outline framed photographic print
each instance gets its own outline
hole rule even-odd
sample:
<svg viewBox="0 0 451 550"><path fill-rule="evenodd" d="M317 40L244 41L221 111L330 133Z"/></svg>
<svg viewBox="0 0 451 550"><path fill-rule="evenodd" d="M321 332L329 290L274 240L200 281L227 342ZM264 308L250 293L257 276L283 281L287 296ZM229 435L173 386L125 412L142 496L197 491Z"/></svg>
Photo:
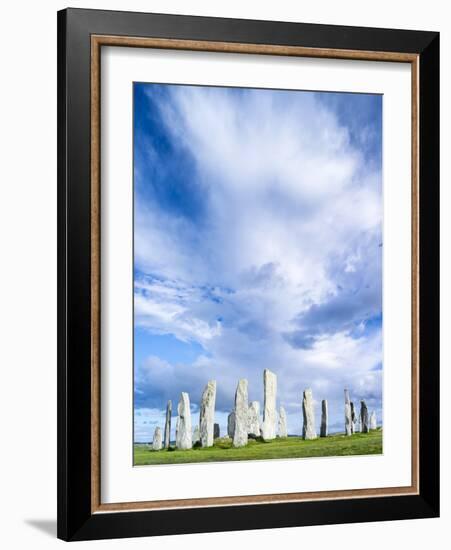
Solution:
<svg viewBox="0 0 451 550"><path fill-rule="evenodd" d="M75 540L431 517L439 514L439 282L439 34L431 32L70 9L58 13L58 180L59 206L58 537Z"/></svg>

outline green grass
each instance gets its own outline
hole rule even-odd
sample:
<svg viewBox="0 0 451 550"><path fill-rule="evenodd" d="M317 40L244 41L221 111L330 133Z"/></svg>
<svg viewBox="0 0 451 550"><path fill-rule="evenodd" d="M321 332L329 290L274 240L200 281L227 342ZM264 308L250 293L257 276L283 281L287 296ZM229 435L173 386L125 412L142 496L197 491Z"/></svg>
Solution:
<svg viewBox="0 0 451 550"><path fill-rule="evenodd" d="M358 433L351 436L339 435L333 435L315 440L305 441L300 437L292 437L265 442L261 440L249 440L247 447L233 448L230 439L219 439L215 440L214 446L209 448L196 448L189 450L169 450L153 451L149 446L142 444L134 444L134 465L212 462L246 460L258 460L313 457L357 455L382 454L382 430L378 429L367 434Z"/></svg>

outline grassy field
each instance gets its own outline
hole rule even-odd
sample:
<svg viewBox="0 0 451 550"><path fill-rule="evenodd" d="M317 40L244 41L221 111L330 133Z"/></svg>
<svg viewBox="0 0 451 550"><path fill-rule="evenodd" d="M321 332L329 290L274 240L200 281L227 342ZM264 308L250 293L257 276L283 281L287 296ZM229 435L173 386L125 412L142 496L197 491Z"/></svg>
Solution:
<svg viewBox="0 0 451 550"><path fill-rule="evenodd" d="M154 451L148 446L144 444L134 444L134 465L169 464L201 462L213 462L245 460L256 460L334 456L382 454L382 429L365 434L358 433L351 436L339 435L332 435L325 438L319 438L315 440L305 441L300 437L290 437L286 439L277 439L267 442L260 440L249 440L249 444L245 447L239 448L233 448L230 439L219 439L215 440L214 446L209 448L196 448L189 450L168 450Z"/></svg>

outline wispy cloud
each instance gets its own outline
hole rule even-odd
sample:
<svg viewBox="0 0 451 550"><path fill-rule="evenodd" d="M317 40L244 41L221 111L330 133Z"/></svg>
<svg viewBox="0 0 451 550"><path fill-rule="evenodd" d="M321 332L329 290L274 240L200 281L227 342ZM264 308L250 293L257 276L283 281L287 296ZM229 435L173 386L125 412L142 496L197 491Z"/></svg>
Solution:
<svg viewBox="0 0 451 550"><path fill-rule="evenodd" d="M135 295L134 299L135 309L135 326L142 326L157 334L174 334L179 340L184 341L194 340L203 343L221 334L221 328L219 321L209 322L193 315L192 304L200 304L206 299L205 291L200 288L186 286L182 281L176 282L171 280L161 281L150 278L140 278L135 281Z"/></svg>

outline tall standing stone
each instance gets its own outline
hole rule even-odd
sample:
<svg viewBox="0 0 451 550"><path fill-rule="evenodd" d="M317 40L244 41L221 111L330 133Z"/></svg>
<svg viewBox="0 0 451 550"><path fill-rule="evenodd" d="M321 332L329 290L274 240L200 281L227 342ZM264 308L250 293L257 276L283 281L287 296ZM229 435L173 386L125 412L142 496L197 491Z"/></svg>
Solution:
<svg viewBox="0 0 451 550"><path fill-rule="evenodd" d="M327 400L322 400L321 405L321 422L320 433L320 437L327 437L328 433L328 404Z"/></svg>
<svg viewBox="0 0 451 550"><path fill-rule="evenodd" d="M352 435L352 412L350 399L349 395L349 391L346 389L344 390L345 398L345 434L348 436Z"/></svg>
<svg viewBox="0 0 451 550"><path fill-rule="evenodd" d="M157 426L154 433L153 439L152 448L154 451L158 451L162 449L162 435L161 428Z"/></svg>
<svg viewBox="0 0 451 550"><path fill-rule="evenodd" d="M228 415L227 424L227 433L229 437L233 439L235 430L235 412L233 411Z"/></svg>
<svg viewBox="0 0 451 550"><path fill-rule="evenodd" d="M164 435L164 449L168 449L170 445L171 421L172 411L172 402L170 399L167 403L166 412L165 424Z"/></svg>
<svg viewBox="0 0 451 550"><path fill-rule="evenodd" d="M178 407L178 416L176 426L176 447L183 450L192 448L192 431L191 422L190 401L188 393L182 391Z"/></svg>
<svg viewBox="0 0 451 550"><path fill-rule="evenodd" d="M369 429L372 430L376 430L377 428L377 421L376 412L374 411L372 411L369 421Z"/></svg>
<svg viewBox="0 0 451 550"><path fill-rule="evenodd" d="M248 413L248 436L255 439L260 436L260 405L258 401L254 401L250 403Z"/></svg>
<svg viewBox="0 0 451 550"><path fill-rule="evenodd" d="M286 438L288 437L287 424L287 419L285 410L283 406L280 406L279 413L279 415L278 434L280 438Z"/></svg>
<svg viewBox="0 0 451 550"><path fill-rule="evenodd" d="M356 418L355 409L354 403L351 400L350 404L351 410L351 433L354 434L356 430L355 427Z"/></svg>
<svg viewBox="0 0 451 550"><path fill-rule="evenodd" d="M369 429L369 425L368 410L366 404L364 400L362 400L361 403L360 413L361 431L363 433L368 433Z"/></svg>
<svg viewBox="0 0 451 550"><path fill-rule="evenodd" d="M216 392L216 381L214 380L208 382L202 395L200 411L200 420L199 422L200 436L201 447L210 447L213 445L214 437L214 416Z"/></svg>
<svg viewBox="0 0 451 550"><path fill-rule="evenodd" d="M233 447L241 447L247 445L248 441L248 381L245 379L241 379L238 383L235 396L235 426L233 438Z"/></svg>
<svg viewBox="0 0 451 550"><path fill-rule="evenodd" d="M214 439L216 439L220 437L220 427L219 423L215 423L214 426L214 431L213 429L214 435Z"/></svg>
<svg viewBox="0 0 451 550"><path fill-rule="evenodd" d="M316 439L317 436L315 426L314 408L312 390L307 388L303 393L303 437L307 440Z"/></svg>
<svg viewBox="0 0 451 550"><path fill-rule="evenodd" d="M263 421L261 429L261 433L264 440L273 440L276 436L276 421L277 417L276 410L277 376L272 372L265 368L264 373L264 400Z"/></svg>

